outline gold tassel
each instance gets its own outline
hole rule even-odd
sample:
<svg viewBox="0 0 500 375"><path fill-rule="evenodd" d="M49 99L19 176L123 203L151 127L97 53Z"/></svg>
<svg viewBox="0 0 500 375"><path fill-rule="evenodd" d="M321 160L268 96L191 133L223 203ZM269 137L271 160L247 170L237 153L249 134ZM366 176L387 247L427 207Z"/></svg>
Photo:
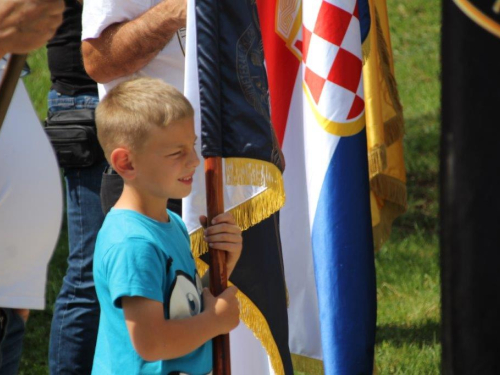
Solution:
<svg viewBox="0 0 500 375"><path fill-rule="evenodd" d="M404 213L407 207L407 191L405 183L398 179L391 176L386 175L382 174L378 174L370 179L370 185L371 189L377 197L393 203L402 208L401 209L400 213Z"/></svg>
<svg viewBox="0 0 500 375"><path fill-rule="evenodd" d="M273 164L255 159L239 158L225 158L225 183L232 186L243 185L249 185L267 187L267 189L257 195L237 206L229 210L233 215L238 226L243 231L265 219L280 209L285 204L285 194L283 181L281 171ZM203 228L200 228L190 234L192 250L193 256L196 258L208 252L208 246L203 239Z"/></svg>
<svg viewBox="0 0 500 375"><path fill-rule="evenodd" d="M252 331L254 335L261 343L265 349L270 359L272 367L276 375L284 375L284 369L280 354L274 338L271 333L269 326L264 316L251 300L244 294L240 291L238 291L236 296L240 304L240 320ZM208 270L208 265L200 259L195 259L196 266L200 275L204 275ZM233 285L230 281L229 285Z"/></svg>
<svg viewBox="0 0 500 375"><path fill-rule="evenodd" d="M404 120L401 112L397 114L390 119L384 122L384 140L387 145L391 145L397 141L403 138L404 134Z"/></svg>
<svg viewBox="0 0 500 375"><path fill-rule="evenodd" d="M380 250L381 246L389 239L391 233L392 225L393 221L404 212L400 205L395 204L391 202L385 202L383 207L380 209L380 213L381 221L377 225L372 228L373 231L374 249L376 251Z"/></svg>
<svg viewBox="0 0 500 375"><path fill-rule="evenodd" d="M230 210L234 217L237 224L241 229L245 230L267 218L282 207L285 202L285 191L281 172L274 164L254 159L240 158L225 158L225 185L249 185L267 187L264 191ZM237 297L240 303L240 318L261 342L269 357L274 371L278 375L284 375L284 369L280 354L265 317L250 299L239 290ZM203 227L190 234L192 251L199 274L204 275L208 269L208 265L198 257L208 252L208 246L203 237Z"/></svg>
<svg viewBox="0 0 500 375"><path fill-rule="evenodd" d="M266 187L266 190L231 210L236 221L243 231L263 220L267 218L272 214L280 209L285 204L285 194L284 185L281 172L274 164L254 159L242 158L225 158L225 184L232 186L250 185L257 186Z"/></svg>
<svg viewBox="0 0 500 375"><path fill-rule="evenodd" d="M387 161L386 148L385 144L380 146L371 148L368 153L369 171L370 179L377 174L383 172L387 167Z"/></svg>
<svg viewBox="0 0 500 375"><path fill-rule="evenodd" d="M202 255L208 252L208 245L204 240L204 230L201 226L200 228L190 234L191 246L192 254L195 259L199 258Z"/></svg>
<svg viewBox="0 0 500 375"><path fill-rule="evenodd" d="M324 371L323 362L320 360L300 355L296 354L292 354L292 359L293 367L295 372L300 372L304 373L308 375L323 375Z"/></svg>
<svg viewBox="0 0 500 375"><path fill-rule="evenodd" d="M380 209L380 222L372 228L373 232L374 245L375 251L378 251L383 244L385 242L389 239L393 221L399 216L405 212L407 208L407 192L405 183L393 177L382 174L378 174L373 177L370 180L371 189L377 197L383 199L383 205Z"/></svg>

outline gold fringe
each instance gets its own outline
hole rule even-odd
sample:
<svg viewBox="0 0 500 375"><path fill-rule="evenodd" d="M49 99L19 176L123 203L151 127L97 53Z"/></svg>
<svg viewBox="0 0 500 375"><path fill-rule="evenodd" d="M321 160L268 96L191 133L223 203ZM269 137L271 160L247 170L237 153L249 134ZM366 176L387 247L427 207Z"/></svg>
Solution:
<svg viewBox="0 0 500 375"><path fill-rule="evenodd" d="M225 158L225 184L230 185L249 185L267 187L264 191L230 210L234 217L237 224L241 229L245 230L267 218L282 207L285 202L285 191L281 172L274 164L254 159L240 158ZM265 318L260 311L248 297L239 290L237 297L240 303L240 318L263 345L270 359L274 372L278 375L284 375L284 369L280 354ZM190 234L192 251L199 274L204 275L208 269L208 265L198 257L208 252L208 246L203 238L203 227Z"/></svg>
<svg viewBox="0 0 500 375"><path fill-rule="evenodd" d="M377 147L372 147L368 152L369 171L370 179L376 175L376 174L381 173L387 168L387 163L386 146L382 145Z"/></svg>
<svg viewBox="0 0 500 375"><path fill-rule="evenodd" d="M265 191L231 210L234 216L236 221L243 231L263 220L267 218L273 213L279 210L285 204L285 193L283 180L281 172L274 164L254 159L242 158L225 158L225 184L233 186L249 185L267 187Z"/></svg>
<svg viewBox="0 0 500 375"><path fill-rule="evenodd" d="M391 145L397 141L403 138L404 134L404 118L402 117L402 113L398 113L398 114L390 119L384 122L384 139L386 145Z"/></svg>
<svg viewBox="0 0 500 375"><path fill-rule="evenodd" d="M402 214L402 210L400 206L391 202L385 202L384 206L380 209L380 213L381 221L377 225L372 228L373 232L374 248L375 251L379 251L383 244L389 239L391 232L393 222L396 218Z"/></svg>
<svg viewBox="0 0 500 375"><path fill-rule="evenodd" d="M371 32L370 30L365 40L362 44L362 54L363 66L368 59L370 55L371 49L371 38L370 34Z"/></svg>
<svg viewBox="0 0 500 375"><path fill-rule="evenodd" d="M204 229L200 227L200 228L190 234L191 246L192 254L196 261L196 259L197 259L202 255L208 252L208 245L204 240L204 232L203 234ZM201 272L198 273L202 274Z"/></svg>
<svg viewBox="0 0 500 375"><path fill-rule="evenodd" d="M236 295L240 303L240 318L262 344L266 351L270 359L272 367L276 375L283 375L285 374L283 365L279 351L266 319L260 311L250 299L240 291Z"/></svg>
<svg viewBox="0 0 500 375"><path fill-rule="evenodd" d="M239 158L225 158L225 183L232 186L239 185L250 185L268 187L264 191L239 205L229 210L233 215L238 226L243 230L245 230L254 225L267 218L282 207L285 202L285 193L283 180L280 170L273 164L255 159ZM191 240L192 255L196 258L208 252L208 246L203 239L203 228L200 228L190 234Z"/></svg>
<svg viewBox="0 0 500 375"><path fill-rule="evenodd" d="M285 375L284 368L278 348L271 333L270 328L265 318L261 312L249 298L239 290L236 296L240 304L240 318L253 333L255 337L259 340L265 349L270 359L272 367L276 375ZM200 259L195 259L196 266L200 275L205 274L208 270L208 265Z"/></svg>
<svg viewBox="0 0 500 375"><path fill-rule="evenodd" d="M292 354L292 359L293 367L295 372L300 372L304 373L308 375L323 375L324 371L323 362L320 360L300 355L296 354Z"/></svg>
<svg viewBox="0 0 500 375"><path fill-rule="evenodd" d="M379 214L380 218L380 222L372 228L373 232L374 245L375 251L378 251L383 244L385 242L389 239L393 221L399 216L405 212L407 208L407 192L405 183L393 177L382 174L378 174L373 177L370 180L371 189L376 196L384 201Z"/></svg>
<svg viewBox="0 0 500 375"><path fill-rule="evenodd" d="M400 214L406 211L407 205L407 193L406 184L400 180L391 176L386 175L382 174L378 174L370 179L370 185L371 189L375 195L385 201L393 203L400 207Z"/></svg>
<svg viewBox="0 0 500 375"><path fill-rule="evenodd" d="M387 132L385 136L385 142L387 147L396 141L402 138L404 131L404 127L403 108L401 104L395 78L392 72L391 58L382 28L380 24L380 19L377 10L375 9L376 26L378 50L383 78L386 84L392 105L396 113L395 119L390 119L384 124L384 128Z"/></svg>

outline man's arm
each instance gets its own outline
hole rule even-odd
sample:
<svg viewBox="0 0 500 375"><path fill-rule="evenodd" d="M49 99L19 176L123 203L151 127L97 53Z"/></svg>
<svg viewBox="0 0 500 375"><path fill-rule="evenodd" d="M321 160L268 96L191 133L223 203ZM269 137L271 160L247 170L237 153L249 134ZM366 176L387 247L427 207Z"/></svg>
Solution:
<svg viewBox="0 0 500 375"><path fill-rule="evenodd" d="M107 27L98 38L83 40L82 45L82 52L85 69L91 78L100 83L106 83L121 77L131 75L145 66L162 50L179 28L184 27L186 23L186 0L170 0L163 1L133 20L113 24Z"/></svg>
<svg viewBox="0 0 500 375"><path fill-rule="evenodd" d="M63 0L0 0L0 58L8 52L19 54L23 54L40 47L49 39L53 36L58 27L62 21L62 13L64 10L64 4Z"/></svg>
<svg viewBox="0 0 500 375"><path fill-rule="evenodd" d="M213 297L206 288L203 292L205 310L199 314L189 318L165 320L163 304L157 301L141 297L122 297L122 304L129 333L133 345L138 354L146 361L166 360L181 357L193 351L215 336L228 333L239 324L239 306L235 296L237 291L236 287L230 287L217 297Z"/></svg>

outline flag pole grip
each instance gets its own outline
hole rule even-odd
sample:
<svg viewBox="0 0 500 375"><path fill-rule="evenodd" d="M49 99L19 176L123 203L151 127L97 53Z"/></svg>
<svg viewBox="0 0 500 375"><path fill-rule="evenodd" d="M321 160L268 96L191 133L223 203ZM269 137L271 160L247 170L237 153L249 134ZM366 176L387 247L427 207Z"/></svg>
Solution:
<svg viewBox="0 0 500 375"><path fill-rule="evenodd" d="M224 212L222 158L220 157L209 157L205 159L205 175L207 203L207 218L209 227L213 218ZM210 291L215 296L221 294L227 287L226 252L212 249L209 249L209 269ZM213 340L213 375L231 375L230 359L229 334L217 336Z"/></svg>
<svg viewBox="0 0 500 375"><path fill-rule="evenodd" d="M0 130L2 126L13 96L16 87L23 68L26 60L27 56L26 54L18 55L14 54L10 56L0 85Z"/></svg>

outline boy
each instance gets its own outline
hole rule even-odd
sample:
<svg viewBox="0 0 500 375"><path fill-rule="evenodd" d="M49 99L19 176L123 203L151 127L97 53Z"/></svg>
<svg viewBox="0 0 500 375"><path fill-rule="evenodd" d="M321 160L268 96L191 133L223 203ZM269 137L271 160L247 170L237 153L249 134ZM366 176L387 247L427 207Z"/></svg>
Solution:
<svg viewBox="0 0 500 375"><path fill-rule="evenodd" d="M101 313L93 370L93 374L179 374L202 375L212 371L212 351L210 339L234 329L239 321L239 309L234 286L229 288L218 297L213 297L207 289L203 289L191 255L189 237L180 217L165 209L168 198L183 198L190 193L193 173L200 162L193 147L196 140L193 122L193 110L187 99L174 88L160 80L148 78L141 78L121 83L109 92L96 109L97 136L113 169L124 179L123 193L106 218L98 236L94 258L94 277ZM228 251L227 261L228 275L234 268L242 250L241 232L229 213L216 216L212 226L205 231L206 240L212 248ZM203 217L199 219L205 227L207 218Z"/></svg>

